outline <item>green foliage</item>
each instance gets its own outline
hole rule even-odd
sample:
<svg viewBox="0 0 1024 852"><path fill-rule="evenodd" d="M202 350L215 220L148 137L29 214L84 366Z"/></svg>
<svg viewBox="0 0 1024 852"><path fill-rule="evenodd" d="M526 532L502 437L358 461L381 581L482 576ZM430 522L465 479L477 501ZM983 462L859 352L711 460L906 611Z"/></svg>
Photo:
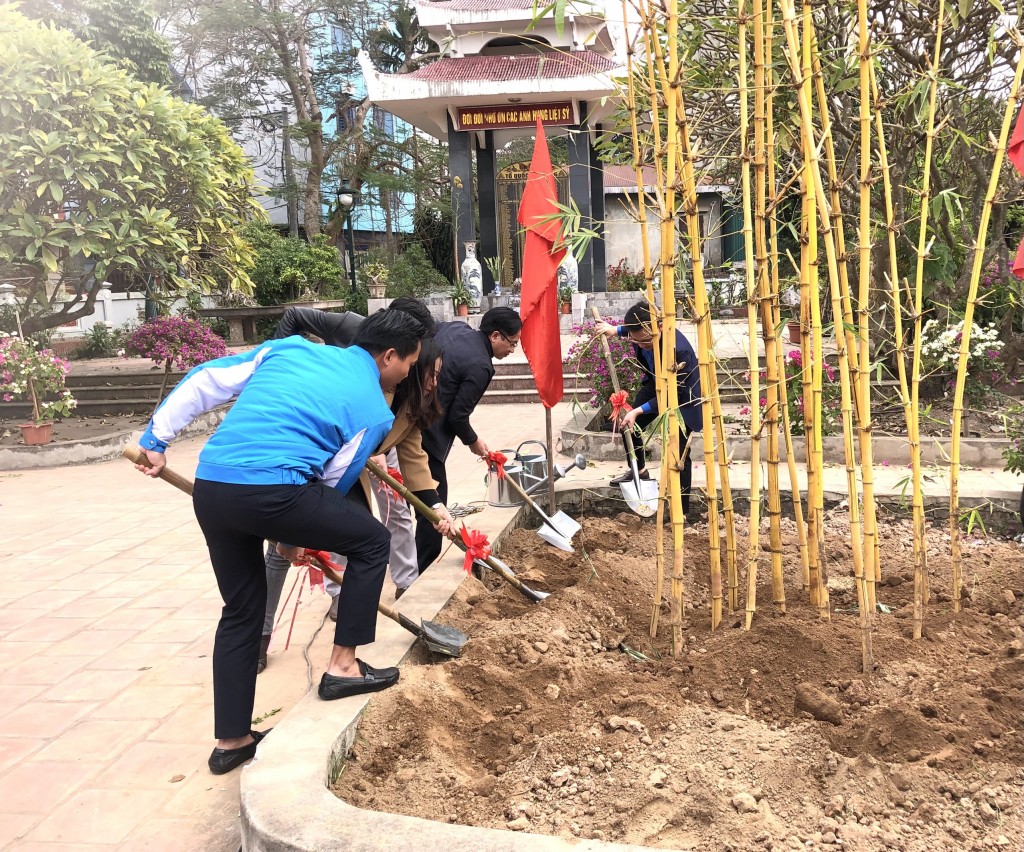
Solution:
<svg viewBox="0 0 1024 852"><path fill-rule="evenodd" d="M336 250L325 235L319 235L308 242L300 239L282 236L275 228L263 223L253 223L246 227L243 233L254 254L254 266L251 275L256 299L259 305L275 305L299 299L330 299L345 298L348 294L347 277Z"/></svg>
<svg viewBox="0 0 1024 852"><path fill-rule="evenodd" d="M415 213L412 239L423 247L433 267L449 282L455 281L455 264L452 208L450 202L444 201L420 205Z"/></svg>
<svg viewBox="0 0 1024 852"><path fill-rule="evenodd" d="M414 242L408 246L391 266L388 281L387 294L390 299L402 296L422 297L433 292L444 292L449 286L447 279L432 264L423 246Z"/></svg>
<svg viewBox="0 0 1024 852"><path fill-rule="evenodd" d="M75 353L75 357L86 359L90 358L111 357L124 354L127 342L137 326L135 323L127 322L118 327L109 326L101 322L97 322L85 335L85 346L81 348Z"/></svg>
<svg viewBox="0 0 1024 852"><path fill-rule="evenodd" d="M20 292L31 311L25 322L25 333L64 324L77 306L85 313L99 289L86 287L90 279L102 280L116 273L159 280L168 296L196 286L209 291L220 279L233 288L249 289L250 250L236 229L260 213L252 198L255 179L242 151L229 137L224 126L197 106L182 101L156 85L139 83L67 32L33 22L6 5L0 13L0 260L9 262L14 277L27 281ZM61 312L51 314L46 277L56 274L74 295Z"/></svg>
<svg viewBox="0 0 1024 852"><path fill-rule="evenodd" d="M610 265L607 270L607 289L611 292L627 292L640 291L646 289L646 282L643 271L631 271L626 258L622 258L614 265Z"/></svg>
<svg viewBox="0 0 1024 852"><path fill-rule="evenodd" d="M1006 437L1012 442L1004 451L1005 469L1013 473L1024 474L1024 404L1015 404L1006 411Z"/></svg>
<svg viewBox="0 0 1024 852"><path fill-rule="evenodd" d="M76 401L64 385L70 368L69 362L55 355L53 351L37 346L32 340L25 340L16 335L10 336L0 333L0 396L6 403L18 398L31 400L35 425L52 420L56 416L67 417L76 405ZM44 397L49 395L57 398L45 402Z"/></svg>
<svg viewBox="0 0 1024 852"><path fill-rule="evenodd" d="M154 13L146 0L35 0L21 8L28 16L66 29L115 62L137 80L173 88L171 72L172 49L169 41L153 30Z"/></svg>

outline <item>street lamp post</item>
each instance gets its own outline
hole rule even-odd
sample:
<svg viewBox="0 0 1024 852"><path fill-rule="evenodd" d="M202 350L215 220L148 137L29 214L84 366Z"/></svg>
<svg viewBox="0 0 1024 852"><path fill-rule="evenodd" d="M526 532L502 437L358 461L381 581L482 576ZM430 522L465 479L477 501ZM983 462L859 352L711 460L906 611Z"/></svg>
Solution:
<svg viewBox="0 0 1024 852"><path fill-rule="evenodd" d="M354 231L352 219L353 208L359 199L359 192L351 187L351 182L347 179L341 179L337 191L337 201L339 208L345 211L348 233L348 260L351 288L352 294L356 292L357 288L355 262L355 254Z"/></svg>

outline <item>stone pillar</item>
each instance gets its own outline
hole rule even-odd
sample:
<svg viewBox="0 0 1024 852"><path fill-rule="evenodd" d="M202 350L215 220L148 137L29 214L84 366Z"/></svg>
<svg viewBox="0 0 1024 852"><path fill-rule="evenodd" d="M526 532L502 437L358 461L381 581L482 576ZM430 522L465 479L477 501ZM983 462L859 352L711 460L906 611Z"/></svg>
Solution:
<svg viewBox="0 0 1024 852"><path fill-rule="evenodd" d="M5 283L0 285L0 305L16 305L15 292L15 285Z"/></svg>
<svg viewBox="0 0 1024 852"><path fill-rule="evenodd" d="M496 156L493 131L485 131L485 147L476 149L477 178L480 232L480 249L479 256L483 269L483 291L486 296L493 291L495 282L486 262L487 258L497 258L499 254L496 190Z"/></svg>
<svg viewBox="0 0 1024 852"><path fill-rule="evenodd" d="M113 313L111 283L104 280L100 285L100 291L98 301L102 308L102 318L104 323L108 325L113 325Z"/></svg>
<svg viewBox="0 0 1024 852"><path fill-rule="evenodd" d="M593 228L591 181L591 148L587 120L587 102L581 102L579 107L580 111L580 124L570 129L568 140L569 180L569 194L581 213L581 227L589 229ZM580 290L586 292L594 292L594 272L593 245L591 241L579 263L579 280Z"/></svg>
<svg viewBox="0 0 1024 852"><path fill-rule="evenodd" d="M605 292L607 288L607 262L605 248L605 197L603 165L599 160L594 146L590 144L590 163L591 201L593 221L593 229L599 235L591 242L593 258L593 285L590 292ZM601 133L599 124L595 129L595 133Z"/></svg>
<svg viewBox="0 0 1024 852"><path fill-rule="evenodd" d="M473 200L473 171L470 134L456 129L449 113L448 115L449 168L451 179L453 213L457 252L456 275L465 257L465 242L476 242Z"/></svg>

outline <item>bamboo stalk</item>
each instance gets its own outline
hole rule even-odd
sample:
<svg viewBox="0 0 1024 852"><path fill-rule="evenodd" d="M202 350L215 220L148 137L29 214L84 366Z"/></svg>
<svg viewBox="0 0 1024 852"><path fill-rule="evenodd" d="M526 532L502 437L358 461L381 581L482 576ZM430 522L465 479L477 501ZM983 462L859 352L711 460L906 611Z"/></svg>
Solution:
<svg viewBox="0 0 1024 852"><path fill-rule="evenodd" d="M757 341L757 318L758 296L755 272L753 221L754 200L751 185L751 167L746 44L746 0L738 0L738 46L739 126L742 195L743 199L743 226L748 327L748 363L750 386L750 435L751 443L748 546L747 551L747 590L744 627L749 631L756 608L760 515L760 447L761 431L759 369Z"/></svg>
<svg viewBox="0 0 1024 852"><path fill-rule="evenodd" d="M866 584L866 594L869 619L873 619L876 608L876 580L880 579L879 548L875 494L871 415L869 325L871 257L871 193L872 175L871 152L871 94L870 79L871 55L866 0L858 0L858 19L860 158L859 193L859 279L858 298L859 320L858 332L859 350L858 355L859 369L857 374L859 394L857 407L864 511L863 566Z"/></svg>
<svg viewBox="0 0 1024 852"><path fill-rule="evenodd" d="M781 329L781 307L778 297L781 287L778 235L778 190L776 186L775 160L774 105L773 35L774 21L772 0L767 0L765 49L768 60L766 71L766 107L767 183L772 196L769 200L770 220L770 255L773 301L773 327ZM788 408L788 388L786 379L784 346L779 345L776 351L777 372L779 376L779 403L795 521L802 572L802 583L805 590L809 590L809 562L807 536L803 512L803 500L801 495L794 452Z"/></svg>
<svg viewBox="0 0 1024 852"><path fill-rule="evenodd" d="M951 438L949 523L950 527L954 611L959 611L962 585L962 557L960 545L959 506L960 441L963 415L963 402L973 318L984 260L987 231L994 203L1011 124L1020 94L1021 79L1024 74L1024 45L1017 31L1012 34L1020 52L994 155L993 168L986 194L975 244L971 278L960 344L954 400Z"/></svg>
<svg viewBox="0 0 1024 852"><path fill-rule="evenodd" d="M944 22L944 0L939 0L935 43L929 67L930 78L925 152L923 165L919 233L914 289L914 336L912 369L910 443L913 489L913 520L914 536L924 542L925 532L921 463L919 398L920 394L924 266L929 244L927 238L930 191L931 163L936 132L935 125L938 77ZM927 595L927 564L926 549L923 545L915 553L913 612L913 639L920 639L923 631L924 607Z"/></svg>
<svg viewBox="0 0 1024 852"><path fill-rule="evenodd" d="M777 278L774 287L769 264L767 208L767 162L766 127L767 123L766 46L765 8L762 0L754 0L753 34L754 44L754 95L755 249L757 260L757 306L765 348L766 374L766 401L764 429L767 439L767 497L773 602L784 613L786 609L782 551L778 432L779 408L778 333L773 306L778 300Z"/></svg>

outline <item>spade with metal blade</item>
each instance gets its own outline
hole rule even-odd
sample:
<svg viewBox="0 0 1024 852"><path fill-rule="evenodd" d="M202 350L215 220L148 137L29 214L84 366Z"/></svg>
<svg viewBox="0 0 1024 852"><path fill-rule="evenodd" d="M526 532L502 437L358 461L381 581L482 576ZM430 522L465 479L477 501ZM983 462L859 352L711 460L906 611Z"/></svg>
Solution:
<svg viewBox="0 0 1024 852"><path fill-rule="evenodd" d="M403 614L382 603L378 603L378 612L393 621L422 640L428 649L432 652L454 657L460 656L464 647L469 642L469 637L458 629L423 619L419 625ZM312 560L329 578L339 585L343 583L343 574L339 573L339 566L332 562L324 552L307 550L305 556Z"/></svg>
<svg viewBox="0 0 1024 852"><path fill-rule="evenodd" d="M385 483L400 495L424 517L433 524L438 524L440 517L407 488L391 476L374 462L368 461L365 468L378 479ZM524 584L506 564L490 554L485 560L475 560L477 564L483 564L533 602L539 602L548 597L549 593L535 590ZM455 545L465 552L467 548L461 537L453 533L448 537Z"/></svg>
<svg viewBox="0 0 1024 852"><path fill-rule="evenodd" d="M506 479L511 488L541 517L543 524L536 532L540 537L557 548L569 552L574 552L572 541L573 536L581 529L581 525L575 520L562 511L558 511L554 515L548 516L511 475L506 474Z"/></svg>
<svg viewBox="0 0 1024 852"><path fill-rule="evenodd" d="M633 475L632 480L620 484L621 495L630 509L642 517L650 517L656 514L658 502L658 482L652 479L641 479L639 475L632 432L624 429L623 436L630 467ZM613 388L617 394L621 390L615 363L606 336L599 335ZM591 308L596 321L603 321L597 308Z"/></svg>
<svg viewBox="0 0 1024 852"><path fill-rule="evenodd" d="M460 656L462 649L469 640L467 635L456 629L433 622L423 621L418 627L412 620L380 602L377 607L379 612L423 640L431 651L455 657ZM316 562L318 567L332 580L340 585L343 583L343 576L326 556L314 551L307 551L305 555ZM189 495L193 494L193 481L165 467L157 475ZM136 465L152 466L149 459L140 448L129 446L123 450L123 456Z"/></svg>

